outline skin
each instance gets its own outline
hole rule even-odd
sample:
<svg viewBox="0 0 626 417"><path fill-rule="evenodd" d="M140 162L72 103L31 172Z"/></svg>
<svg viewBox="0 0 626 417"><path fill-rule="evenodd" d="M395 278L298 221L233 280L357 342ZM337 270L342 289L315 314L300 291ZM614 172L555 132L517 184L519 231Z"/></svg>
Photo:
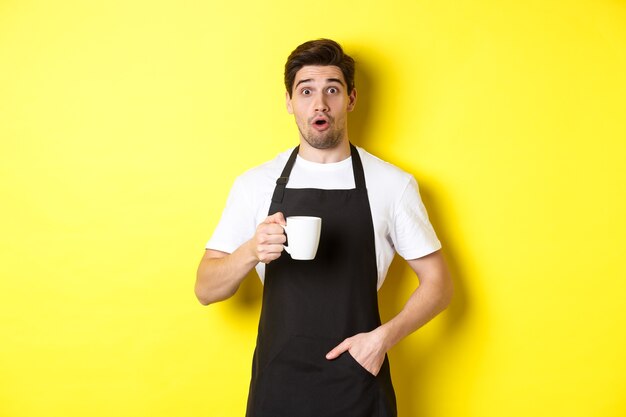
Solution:
<svg viewBox="0 0 626 417"><path fill-rule="evenodd" d="M348 95L345 81L341 70L335 66L305 66L296 73L292 94L285 93L287 111L294 116L300 135L300 156L311 161L321 163L338 162L349 157L350 153L348 134L348 113L353 110L356 102L356 88ZM316 127L314 120L322 120L327 121L327 126Z"/></svg>
<svg viewBox="0 0 626 417"><path fill-rule="evenodd" d="M292 95L286 93L287 111L294 116L300 135L300 146L299 155L306 160L319 163L330 163L342 161L350 156L350 148L348 136L348 113L353 110L356 102L356 89L348 95L344 76L337 66L305 66L296 73ZM344 340L326 355L327 360L334 360L343 353L348 352L367 370L374 375L378 375L387 351L405 337L421 327L449 306L453 291L453 286L444 258L439 250L423 257L406 261L419 278L419 285L412 294L403 308L394 318L369 332L357 334ZM224 300L234 295L245 277L260 262L269 263L281 256L286 239L282 225L286 224L283 214L277 213L268 217L257 228L254 236L231 254L207 249L198 267L195 290L198 300L204 305ZM316 125L315 120L324 120L323 125Z"/></svg>

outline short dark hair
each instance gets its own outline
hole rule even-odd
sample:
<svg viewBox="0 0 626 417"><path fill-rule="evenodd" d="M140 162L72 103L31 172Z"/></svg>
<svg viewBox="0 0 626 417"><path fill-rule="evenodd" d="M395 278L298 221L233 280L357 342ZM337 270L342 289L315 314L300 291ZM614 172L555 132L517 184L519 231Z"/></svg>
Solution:
<svg viewBox="0 0 626 417"><path fill-rule="evenodd" d="M351 57L344 53L340 45L335 41L328 39L318 39L303 43L296 48L289 56L285 65L284 80L287 91L291 98L294 80L297 72L304 66L309 65L338 66L342 72L347 85L347 91L349 95L354 88L354 82L355 62Z"/></svg>

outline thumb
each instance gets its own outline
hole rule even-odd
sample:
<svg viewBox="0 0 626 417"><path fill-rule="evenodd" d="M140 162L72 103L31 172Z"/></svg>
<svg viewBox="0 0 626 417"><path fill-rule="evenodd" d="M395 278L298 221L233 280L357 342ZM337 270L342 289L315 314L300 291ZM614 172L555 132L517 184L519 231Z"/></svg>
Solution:
<svg viewBox="0 0 626 417"><path fill-rule="evenodd" d="M286 225L286 222L284 216L282 212L277 212L266 218L265 223L276 223L284 225Z"/></svg>
<svg viewBox="0 0 626 417"><path fill-rule="evenodd" d="M346 339L338 345L329 352L326 355L326 359L330 360L335 359L345 352L348 351L351 346L350 339Z"/></svg>

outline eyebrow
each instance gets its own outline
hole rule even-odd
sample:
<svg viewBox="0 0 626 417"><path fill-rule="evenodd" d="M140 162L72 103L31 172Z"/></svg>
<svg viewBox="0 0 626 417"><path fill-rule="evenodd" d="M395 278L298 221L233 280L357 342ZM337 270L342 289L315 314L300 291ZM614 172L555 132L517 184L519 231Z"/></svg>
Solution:
<svg viewBox="0 0 626 417"><path fill-rule="evenodd" d="M329 82L336 82L343 86L345 86L342 80L341 80L337 78L327 78L326 81ZM307 79L305 79L298 81L294 88L295 88L302 83L312 82L314 80L311 78Z"/></svg>

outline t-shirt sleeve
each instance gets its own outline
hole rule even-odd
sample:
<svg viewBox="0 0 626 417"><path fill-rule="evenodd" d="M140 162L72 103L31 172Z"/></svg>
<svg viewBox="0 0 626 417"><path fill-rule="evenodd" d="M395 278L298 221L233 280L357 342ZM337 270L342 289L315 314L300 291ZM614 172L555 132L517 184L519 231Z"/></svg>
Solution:
<svg viewBox="0 0 626 417"><path fill-rule="evenodd" d="M256 230L255 217L252 202L250 201L251 193L246 191L245 187L242 180L238 177L233 184L220 220L213 234L206 245L206 249L211 249L231 253L253 236Z"/></svg>
<svg viewBox="0 0 626 417"><path fill-rule="evenodd" d="M418 185L415 179L412 176L395 208L394 223L392 229L392 239L397 253L405 259L408 260L419 258L427 255L440 249L441 245L430 222L425 208L420 196Z"/></svg>

